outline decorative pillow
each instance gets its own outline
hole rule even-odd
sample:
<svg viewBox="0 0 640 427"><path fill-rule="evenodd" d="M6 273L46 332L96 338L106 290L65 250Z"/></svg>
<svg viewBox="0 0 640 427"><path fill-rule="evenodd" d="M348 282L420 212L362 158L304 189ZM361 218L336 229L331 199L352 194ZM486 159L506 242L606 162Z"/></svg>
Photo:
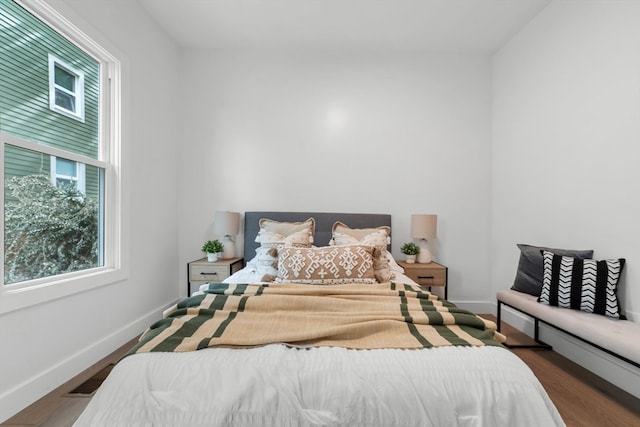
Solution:
<svg viewBox="0 0 640 427"><path fill-rule="evenodd" d="M373 228L353 229L337 220L332 227L332 238L329 245L368 245L373 246L379 249L379 255L374 258L374 270L376 280L381 283L390 281L394 276L393 272L391 271L387 255L387 246L390 240L390 227L384 226Z"/></svg>
<svg viewBox="0 0 640 427"><path fill-rule="evenodd" d="M391 232L391 228L387 226L382 226L374 228L351 228L345 224L339 221L336 221L331 229L333 233L337 232L349 235L354 237L359 240L361 240L368 235L377 231L384 231L386 234L386 236L390 236ZM387 238L387 246L389 243L389 238Z"/></svg>
<svg viewBox="0 0 640 427"><path fill-rule="evenodd" d="M285 236L285 237L300 231L307 231L309 240L308 241L309 244L313 243L313 238L315 231L315 222L314 218L310 218L302 222L281 222L265 218L259 219L259 225L260 231L266 231L276 233ZM255 241L258 242L259 234Z"/></svg>
<svg viewBox="0 0 640 427"><path fill-rule="evenodd" d="M352 246L333 246L310 248L284 248L279 251L278 260L278 273L277 282L285 282L311 284L376 283L373 266L373 256L377 249L371 246L359 245Z"/></svg>
<svg viewBox="0 0 640 427"><path fill-rule="evenodd" d="M284 247L310 247L308 232L305 230L300 230L291 234L286 236L273 232L260 230L257 240L260 242L261 246L256 249L256 257L250 262L255 265L256 272L263 274L262 281L266 282L273 281L278 272L278 251Z"/></svg>
<svg viewBox="0 0 640 427"><path fill-rule="evenodd" d="M307 247L311 246L308 233L306 230L300 230L287 235L285 235L274 232L264 230L260 230L256 241L260 243L261 247L274 247L279 248L284 246L301 247Z"/></svg>
<svg viewBox="0 0 640 427"><path fill-rule="evenodd" d="M260 247L256 249L256 257L252 261L255 269L258 273L263 274L263 281L272 281L277 276L278 270L278 248L274 247ZM267 276L271 277L271 280L264 280L266 275Z"/></svg>
<svg viewBox="0 0 640 427"><path fill-rule="evenodd" d="M394 272L404 273L404 269L397 263L390 252L386 251L386 257L389 264L389 267L391 271L392 277L394 276Z"/></svg>
<svg viewBox="0 0 640 427"><path fill-rule="evenodd" d="M558 255L548 251L543 251L544 274L542 290L538 301L544 304L561 307L574 309L616 318L620 317L617 295L617 285L625 263L625 259L615 259L598 261L593 259L581 259Z"/></svg>
<svg viewBox="0 0 640 427"><path fill-rule="evenodd" d="M287 246L298 247L310 247L313 240L315 222L312 217L303 222L281 222L263 218L259 220L260 229L255 241L260 243L260 247L256 249L256 256L248 264L254 265L257 272L263 274L262 281L267 282L273 281L277 275L278 269L278 250L283 247Z"/></svg>
<svg viewBox="0 0 640 427"><path fill-rule="evenodd" d="M538 297L541 292L543 280L543 262L542 251L548 251L558 255L567 256L582 259L589 259L593 257L593 250L577 250L557 249L533 246L524 244L517 245L521 252L515 279L511 289Z"/></svg>

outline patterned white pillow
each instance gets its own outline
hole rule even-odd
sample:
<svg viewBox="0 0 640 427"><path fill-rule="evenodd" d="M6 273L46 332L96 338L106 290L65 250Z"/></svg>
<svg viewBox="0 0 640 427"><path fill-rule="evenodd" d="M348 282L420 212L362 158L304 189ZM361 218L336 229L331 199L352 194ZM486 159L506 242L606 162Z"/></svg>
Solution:
<svg viewBox="0 0 640 427"><path fill-rule="evenodd" d="M272 281L278 275L278 248L272 247L260 247L256 249L256 257L251 261L253 264L257 272L263 275L262 281Z"/></svg>
<svg viewBox="0 0 640 427"><path fill-rule="evenodd" d="M332 246L312 248L296 248L286 247L280 250L278 256L278 275L276 282L288 283L325 284L363 283L367 284L376 283L373 266L373 256L377 249L371 246L359 245L351 246Z"/></svg>
<svg viewBox="0 0 640 427"><path fill-rule="evenodd" d="M255 241L260 243L260 247L256 249L256 257L249 262L254 265L257 272L263 275L261 282L268 282L273 281L277 275L278 269L278 250L286 246L297 247L310 247L313 239L313 229L315 222L311 217L309 220L299 223L287 223L261 219L260 221L261 227Z"/></svg>
<svg viewBox="0 0 640 427"><path fill-rule="evenodd" d="M384 226L375 228L359 229L353 229L338 221L333 226L332 240L329 245L351 245L356 244L373 246L379 249L379 253L374 259L375 263L374 268L376 280L381 283L390 281L395 275L391 270L388 259L386 249L390 239L389 235L390 231L390 227Z"/></svg>

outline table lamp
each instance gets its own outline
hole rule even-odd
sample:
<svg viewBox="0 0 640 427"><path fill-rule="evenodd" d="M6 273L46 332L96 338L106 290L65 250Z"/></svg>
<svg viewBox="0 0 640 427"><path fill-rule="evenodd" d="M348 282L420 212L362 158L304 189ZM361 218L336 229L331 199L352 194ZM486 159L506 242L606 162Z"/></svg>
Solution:
<svg viewBox="0 0 640 427"><path fill-rule="evenodd" d="M218 211L215 213L214 224L214 234L221 235L225 235L222 242L224 247L223 250L222 259L229 259L235 257L235 246L231 236L237 235L239 231L239 213L227 211Z"/></svg>
<svg viewBox="0 0 640 427"><path fill-rule="evenodd" d="M437 215L427 214L413 214L411 217L411 236L415 239L420 239L419 250L416 260L419 263L428 263L432 262L432 255L427 244L428 240L436 237L437 223Z"/></svg>

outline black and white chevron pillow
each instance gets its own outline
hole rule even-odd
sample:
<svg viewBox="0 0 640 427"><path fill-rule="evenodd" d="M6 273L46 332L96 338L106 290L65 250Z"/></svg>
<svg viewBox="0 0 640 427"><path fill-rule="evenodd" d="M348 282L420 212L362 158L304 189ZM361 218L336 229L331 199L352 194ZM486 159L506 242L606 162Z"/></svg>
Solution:
<svg viewBox="0 0 640 427"><path fill-rule="evenodd" d="M544 304L580 310L616 318L620 317L619 306L617 296L617 285L625 263L625 259L598 260L590 259L582 259L557 255L547 251L542 251L544 272L542 290L538 301Z"/></svg>

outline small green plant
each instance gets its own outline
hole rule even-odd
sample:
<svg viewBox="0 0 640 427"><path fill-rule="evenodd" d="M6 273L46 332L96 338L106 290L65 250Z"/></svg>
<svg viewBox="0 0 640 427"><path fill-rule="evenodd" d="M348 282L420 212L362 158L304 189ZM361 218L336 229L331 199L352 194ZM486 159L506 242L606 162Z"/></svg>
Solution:
<svg viewBox="0 0 640 427"><path fill-rule="evenodd" d="M419 253L419 247L415 244L411 242L409 242L404 244L401 248L401 252L406 255L415 255Z"/></svg>
<svg viewBox="0 0 640 427"><path fill-rule="evenodd" d="M204 243L202 247L202 251L208 253L218 253L223 252L224 246L220 241L216 239L217 240L209 240Z"/></svg>

